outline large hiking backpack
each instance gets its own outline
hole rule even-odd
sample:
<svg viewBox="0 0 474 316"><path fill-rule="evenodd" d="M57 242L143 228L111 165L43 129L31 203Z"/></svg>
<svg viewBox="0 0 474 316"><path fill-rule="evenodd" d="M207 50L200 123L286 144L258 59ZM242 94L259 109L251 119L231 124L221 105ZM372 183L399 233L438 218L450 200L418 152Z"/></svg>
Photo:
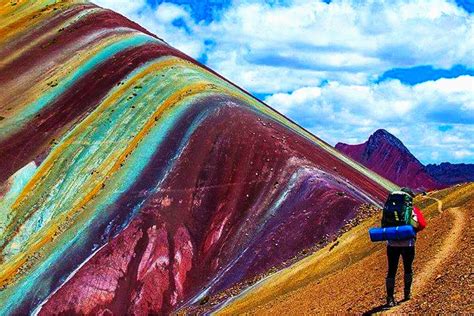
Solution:
<svg viewBox="0 0 474 316"><path fill-rule="evenodd" d="M413 208L413 200L412 196L405 192L401 191L395 191L390 193L385 204L383 209L382 222L382 227L391 227L396 226L409 225L412 214Z"/></svg>

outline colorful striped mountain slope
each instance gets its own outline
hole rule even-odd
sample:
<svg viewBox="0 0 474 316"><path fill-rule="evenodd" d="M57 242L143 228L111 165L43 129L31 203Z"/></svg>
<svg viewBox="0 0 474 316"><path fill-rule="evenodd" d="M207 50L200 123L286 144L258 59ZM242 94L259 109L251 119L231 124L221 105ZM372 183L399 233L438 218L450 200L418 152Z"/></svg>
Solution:
<svg viewBox="0 0 474 316"><path fill-rule="evenodd" d="M362 203L379 203L394 185L348 158L242 90L121 15L84 1L56 1L0 0L0 314L137 314L169 313L263 272L337 232Z"/></svg>

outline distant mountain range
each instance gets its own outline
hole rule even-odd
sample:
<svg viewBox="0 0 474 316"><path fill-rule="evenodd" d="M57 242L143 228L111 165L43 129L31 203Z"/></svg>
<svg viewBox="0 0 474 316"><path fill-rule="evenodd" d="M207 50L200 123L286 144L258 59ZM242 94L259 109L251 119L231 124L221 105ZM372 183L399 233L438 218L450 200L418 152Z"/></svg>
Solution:
<svg viewBox="0 0 474 316"><path fill-rule="evenodd" d="M428 164L426 167L427 172L440 183L447 185L453 185L458 183L469 182L474 182L474 164L463 164L465 163L457 164L452 164L448 162L444 162L438 165L434 164Z"/></svg>
<svg viewBox="0 0 474 316"><path fill-rule="evenodd" d="M424 165L413 155L399 139L384 129L380 129L371 135L367 141L361 144L353 145L338 143L335 147L340 151L369 168L400 186L406 186L416 190L429 190L441 188L460 183L474 181L474 164L460 164L442 163L438 165L434 164Z"/></svg>

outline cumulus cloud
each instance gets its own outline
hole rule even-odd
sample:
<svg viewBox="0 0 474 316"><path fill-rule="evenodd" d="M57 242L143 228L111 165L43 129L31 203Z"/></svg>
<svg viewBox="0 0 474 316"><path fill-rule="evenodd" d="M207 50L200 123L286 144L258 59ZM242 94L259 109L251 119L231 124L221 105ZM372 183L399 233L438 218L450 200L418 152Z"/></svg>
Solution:
<svg viewBox="0 0 474 316"><path fill-rule="evenodd" d="M474 76L461 76L456 78L424 82L413 86L405 85L396 80L385 81L377 84L361 85L343 85L337 82L328 84L322 87L305 87L289 93L277 93L266 98L265 102L288 116L293 118L327 141L333 144L338 142L357 143L364 141L375 129L384 128L401 138L424 162L442 158L446 159L452 155L455 159L470 158L469 150L473 148L472 137L474 133ZM453 123L453 129L439 129L440 123ZM433 155L429 151L441 151Z"/></svg>
<svg viewBox="0 0 474 316"><path fill-rule="evenodd" d="M424 1L334 1L329 4L317 1L290 1L289 5L277 6L262 2L237 2L216 21L203 29L204 34L216 40L215 48L209 55L209 63L214 68L243 86L250 86L259 92L265 92L267 78L263 77L260 81L252 77L253 83L247 80L249 72L282 71L279 89L272 92L285 92L295 88L295 84L290 85L286 84L287 74L292 71L290 79L298 79L299 88L309 85L307 81L308 74L320 80L335 80L345 83L364 83L388 69L396 67L407 67L423 64L427 64L442 68L448 68L455 64L473 65L472 52L474 48L473 18L467 12L450 2L438 0ZM238 62L230 67L227 58L229 52L233 52Z"/></svg>
<svg viewBox="0 0 474 316"><path fill-rule="evenodd" d="M340 141L354 143L364 141L376 128L384 128L401 138L422 161L429 162L447 160L474 161L472 138L474 127L473 77L468 76L424 82L411 86L396 80L376 81L382 74L390 69L428 65L437 68L450 69L454 64L474 68L474 17L450 0L430 0L416 1L400 0L380 1L334 0L328 4L322 1L291 0L287 1L234 1L211 20L198 22L189 7L166 2L152 8L145 0L97 0L98 4L118 11L147 28L174 46L195 58L205 61L207 65L250 92L265 96L266 102L325 140L333 144Z"/></svg>
<svg viewBox="0 0 474 316"><path fill-rule="evenodd" d="M165 2L154 9L144 0L131 1L123 0L97 0L97 4L117 10L145 26L162 38L195 58L200 58L206 52L209 66L246 89L259 93L286 92L326 80L335 80L345 83L363 83L394 67L406 67L427 64L446 69L457 63L473 67L474 33L472 16L452 2L440 0L420 1L372 1L362 2L355 0L325 2L296 0L283 5L270 4L265 1L236 1L215 20L210 23L193 20L185 7ZM176 26L173 22L180 18L185 22L183 27ZM205 51L205 41L212 41L212 50Z"/></svg>
<svg viewBox="0 0 474 316"><path fill-rule="evenodd" d="M198 30L198 26L194 20L186 7L171 3L164 2L154 8L145 0L95 0L94 3L105 8L111 9L120 13L144 27L173 46L187 54L196 58L203 54L205 46L202 37L198 36L194 30Z"/></svg>
<svg viewBox="0 0 474 316"><path fill-rule="evenodd" d="M474 112L472 111L474 103L474 76L461 76L456 78L424 82L413 86L405 85L398 80L391 80L364 85L344 85L338 82L331 82L321 87L305 87L289 93L278 93L265 98L266 102L287 115L296 116L300 113L306 116L310 115L315 124L326 121L329 116L343 117L354 125L366 126L375 122L388 122L402 120L406 122L435 121L455 123L465 123L474 124Z"/></svg>

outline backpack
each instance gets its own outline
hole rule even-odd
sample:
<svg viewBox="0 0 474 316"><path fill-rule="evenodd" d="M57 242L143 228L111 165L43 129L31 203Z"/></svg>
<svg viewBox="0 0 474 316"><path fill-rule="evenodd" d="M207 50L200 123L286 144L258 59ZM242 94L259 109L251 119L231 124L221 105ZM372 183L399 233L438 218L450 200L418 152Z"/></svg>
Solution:
<svg viewBox="0 0 474 316"><path fill-rule="evenodd" d="M385 204L383 209L382 220L382 227L389 227L406 225L410 225L410 222L413 210L413 199L411 195L402 191L395 191L390 193Z"/></svg>

